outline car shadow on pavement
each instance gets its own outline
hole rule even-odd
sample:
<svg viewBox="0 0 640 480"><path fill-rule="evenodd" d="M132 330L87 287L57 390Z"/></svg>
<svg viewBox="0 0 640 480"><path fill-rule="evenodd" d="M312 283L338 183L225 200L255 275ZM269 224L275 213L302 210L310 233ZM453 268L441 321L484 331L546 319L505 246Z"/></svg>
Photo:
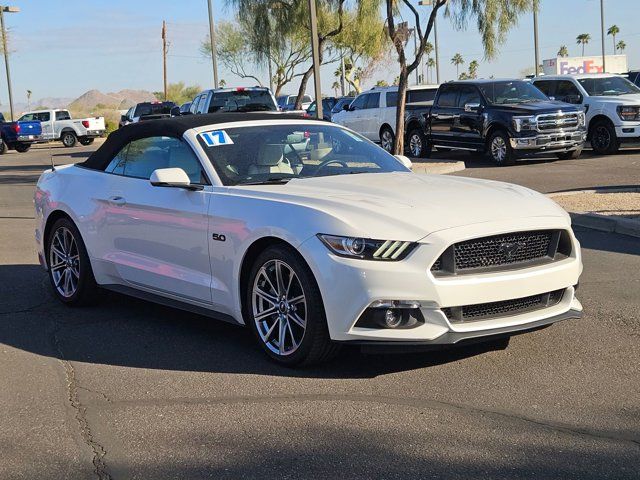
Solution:
<svg viewBox="0 0 640 480"><path fill-rule="evenodd" d="M582 249L596 250L633 255L640 255L640 241L635 237L590 229L578 226L572 226L573 230L581 245Z"/></svg>
<svg viewBox="0 0 640 480"><path fill-rule="evenodd" d="M303 369L284 368L270 361L260 349L249 329L229 324L198 315L105 291L99 304L92 307L72 308L62 305L53 296L46 273L38 265L1 265L0 270L0 283L8 287L0 293L0 343L37 354L72 361L130 367L182 371L199 371L315 378L368 378L390 373L434 366L457 361L499 348L488 344L482 344L439 351L417 353L376 355L362 354L357 347L345 347L337 358L327 364Z"/></svg>

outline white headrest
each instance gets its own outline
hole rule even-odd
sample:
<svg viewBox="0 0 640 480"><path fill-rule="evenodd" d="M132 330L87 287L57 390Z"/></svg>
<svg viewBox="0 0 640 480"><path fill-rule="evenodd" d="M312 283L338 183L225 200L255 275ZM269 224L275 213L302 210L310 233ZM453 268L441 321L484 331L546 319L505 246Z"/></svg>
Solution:
<svg viewBox="0 0 640 480"><path fill-rule="evenodd" d="M263 166L275 166L283 160L283 144L265 144L261 146L256 164Z"/></svg>

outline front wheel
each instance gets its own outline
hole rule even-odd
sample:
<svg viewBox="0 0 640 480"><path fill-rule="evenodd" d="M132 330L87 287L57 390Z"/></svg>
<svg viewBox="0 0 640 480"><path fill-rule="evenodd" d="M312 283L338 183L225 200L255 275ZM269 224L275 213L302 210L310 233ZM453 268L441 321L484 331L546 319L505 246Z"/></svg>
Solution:
<svg viewBox="0 0 640 480"><path fill-rule="evenodd" d="M614 126L608 121L600 121L592 127L590 138L591 145L594 152L601 155L615 154L619 148L619 141L616 134Z"/></svg>
<svg viewBox="0 0 640 480"><path fill-rule="evenodd" d="M380 133L380 143L382 148L391 153L393 149L394 139L394 135L392 130L388 127L383 127Z"/></svg>
<svg viewBox="0 0 640 480"><path fill-rule="evenodd" d="M330 339L322 300L315 278L303 259L293 250L284 246L273 246L268 248L258 256L251 270L245 292L245 317L260 345L269 357L279 363L288 366L316 364L327 360L337 353L338 348Z"/></svg>
<svg viewBox="0 0 640 480"><path fill-rule="evenodd" d="M69 148L75 146L77 141L77 138L74 133L70 132L63 132L61 136L61 140L64 146Z"/></svg>
<svg viewBox="0 0 640 480"><path fill-rule="evenodd" d="M408 149L411 156L415 157L424 158L429 156L431 152L431 147L428 143L426 137L423 132L421 128L415 128L410 131L408 137Z"/></svg>
<svg viewBox="0 0 640 480"><path fill-rule="evenodd" d="M503 131L496 131L490 137L488 145L488 152L494 163L499 166L515 165L515 157L511 147L508 135Z"/></svg>
<svg viewBox="0 0 640 480"><path fill-rule="evenodd" d="M46 248L46 254L49 277L55 296L62 302L71 306L85 305L93 303L97 297L98 288L94 277L86 248L78 230L74 223L69 218L60 218L55 222L47 239Z"/></svg>
<svg viewBox="0 0 640 480"><path fill-rule="evenodd" d="M2 155L6 153L8 149L7 145L6 144L4 141L0 140L0 155Z"/></svg>
<svg viewBox="0 0 640 480"><path fill-rule="evenodd" d="M29 144L16 144L15 146L15 150L20 153L24 153L28 151L31 147L31 145Z"/></svg>
<svg viewBox="0 0 640 480"><path fill-rule="evenodd" d="M90 138L82 137L84 138L80 138L79 141L82 144L80 145L86 146L90 145L94 142L94 138Z"/></svg>

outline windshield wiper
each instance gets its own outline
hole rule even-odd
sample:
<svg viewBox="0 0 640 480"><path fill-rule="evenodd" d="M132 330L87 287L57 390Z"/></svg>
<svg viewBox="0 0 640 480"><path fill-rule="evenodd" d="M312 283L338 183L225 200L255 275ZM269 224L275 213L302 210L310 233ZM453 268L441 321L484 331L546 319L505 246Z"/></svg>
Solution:
<svg viewBox="0 0 640 480"><path fill-rule="evenodd" d="M289 182L293 177L270 177L264 180L252 182L244 182L237 184L240 185L250 185L273 184L285 184Z"/></svg>

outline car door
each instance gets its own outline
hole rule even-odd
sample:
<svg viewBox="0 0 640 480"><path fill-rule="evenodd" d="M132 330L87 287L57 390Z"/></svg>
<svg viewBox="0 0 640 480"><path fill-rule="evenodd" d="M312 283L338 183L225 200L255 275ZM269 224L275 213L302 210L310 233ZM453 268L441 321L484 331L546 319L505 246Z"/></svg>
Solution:
<svg viewBox="0 0 640 480"><path fill-rule="evenodd" d="M431 113L431 118L430 125L432 142L436 146L452 146L455 139L455 135L453 131L454 120L459 113L457 106L458 89L453 85L447 84L441 86Z"/></svg>
<svg viewBox="0 0 640 480"><path fill-rule="evenodd" d="M341 124L359 133L362 133L362 122L361 124L364 109L366 104L368 94L361 94L349 105L349 110L345 110L340 119Z"/></svg>
<svg viewBox="0 0 640 480"><path fill-rule="evenodd" d="M207 213L210 194L205 190L191 190L150 185L149 178L154 170L162 168L182 168L189 176L192 183L204 185L208 183L198 160L190 146L179 139L167 137L150 137L131 142L107 167L106 172L113 175L106 192L106 198L102 200L106 205L103 221L98 224L101 247L100 255L111 263L116 275L126 284L166 296L197 303L211 304L211 273L208 244L208 218Z"/></svg>
<svg viewBox="0 0 640 480"><path fill-rule="evenodd" d="M380 126L381 128L380 113L381 109L380 104L380 91L366 94L366 101L364 109L362 113L361 122L361 128L364 136L373 141L380 141Z"/></svg>
<svg viewBox="0 0 640 480"><path fill-rule="evenodd" d="M472 85L463 85L459 87L459 93L457 101L458 112L458 119L454 118L454 124L453 129L456 135L456 143L460 142L459 146L466 148L480 149L483 148L483 134L484 115L483 110L484 106L482 97L478 89Z"/></svg>

